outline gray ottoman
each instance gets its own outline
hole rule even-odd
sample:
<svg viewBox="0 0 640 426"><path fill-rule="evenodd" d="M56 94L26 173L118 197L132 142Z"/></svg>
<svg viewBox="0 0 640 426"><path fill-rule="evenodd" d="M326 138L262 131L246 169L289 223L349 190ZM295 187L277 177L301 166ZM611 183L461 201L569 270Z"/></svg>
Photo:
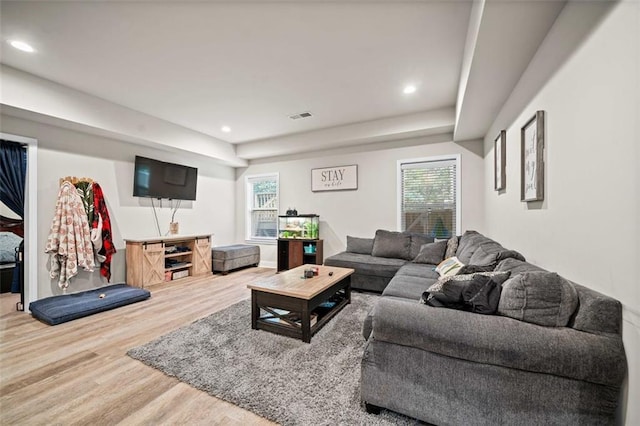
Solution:
<svg viewBox="0 0 640 426"><path fill-rule="evenodd" d="M233 245L216 247L212 248L212 268L213 272L221 272L225 276L230 270L251 265L258 266L260 259L260 246L240 244Z"/></svg>

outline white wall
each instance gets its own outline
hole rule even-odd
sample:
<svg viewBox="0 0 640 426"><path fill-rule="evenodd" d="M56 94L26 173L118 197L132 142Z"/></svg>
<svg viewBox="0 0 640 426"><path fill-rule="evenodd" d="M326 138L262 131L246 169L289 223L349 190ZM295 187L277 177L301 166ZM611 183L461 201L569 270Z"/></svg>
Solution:
<svg viewBox="0 0 640 426"><path fill-rule="evenodd" d="M320 236L324 241L324 254L325 258L345 249L347 235L363 237L373 237L377 229L395 230L397 226L397 160L454 154L461 154L462 205L461 230L478 228L483 222L482 209L483 168L482 143L478 141L459 144L452 142L431 142L425 137L423 145L403 147L401 142L380 145L377 150L365 152L355 152L351 149L305 157L296 157L253 164L247 168L237 169L236 189L237 193L236 207L237 241L243 241L245 237L245 176L259 173L280 172L280 214L284 214L288 207L296 208L299 213L315 213L320 215ZM358 190L352 191L311 192L311 168L358 164ZM277 258L275 245L261 245L261 260L264 265L275 266Z"/></svg>
<svg viewBox="0 0 640 426"><path fill-rule="evenodd" d="M640 264L639 232L640 202L639 152L640 89L640 2L623 2L617 4L534 97L512 123L494 123L485 140L485 232L506 246L518 249L533 263L559 273L567 278L620 300L623 305L623 337L628 359L629 371L628 395L623 403L621 419L630 425L640 423L640 331L640 287L635 267ZM520 203L520 128L537 110L544 110L546 114L546 143L545 198L542 203ZM493 167L493 140L504 127L507 131L507 190L503 193L492 191ZM555 28L550 33L530 65L534 68L560 40L553 38L563 30ZM590 8L589 4L576 3L566 6L555 25L570 25L582 8Z"/></svg>
<svg viewBox="0 0 640 426"><path fill-rule="evenodd" d="M144 238L158 235L151 206L149 200L132 196L134 156L138 155L198 167L197 201L183 202L175 217L180 225L180 234L214 234L213 244L229 244L234 242L235 188L235 173L233 168L214 164L212 160L187 153L163 151L7 116L2 116L2 128L4 132L38 138L38 251L38 299L61 293L56 281L49 278L48 256L44 250L53 215L59 187L59 179L64 176L91 177L102 187L110 214L114 243L117 250L112 263L112 282L125 282L125 238ZM67 292L74 292L98 287L106 284L97 267L95 272L81 272L72 280ZM165 199L162 209L157 209L162 234L167 232L170 219L170 210Z"/></svg>

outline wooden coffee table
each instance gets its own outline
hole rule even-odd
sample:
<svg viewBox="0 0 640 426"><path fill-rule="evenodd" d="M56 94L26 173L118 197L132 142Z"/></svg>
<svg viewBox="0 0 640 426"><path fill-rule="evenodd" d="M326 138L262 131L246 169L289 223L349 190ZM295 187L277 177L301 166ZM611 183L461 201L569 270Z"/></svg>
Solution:
<svg viewBox="0 0 640 426"><path fill-rule="evenodd" d="M251 289L252 311L252 329L260 329L300 339L307 343L311 342L311 336L315 333L344 307L351 302L351 280L350 275L354 273L353 269L336 267L312 265L303 265L296 268L278 273L273 276L246 286ZM312 267L319 267L319 274L311 278L304 278L304 270Z"/></svg>

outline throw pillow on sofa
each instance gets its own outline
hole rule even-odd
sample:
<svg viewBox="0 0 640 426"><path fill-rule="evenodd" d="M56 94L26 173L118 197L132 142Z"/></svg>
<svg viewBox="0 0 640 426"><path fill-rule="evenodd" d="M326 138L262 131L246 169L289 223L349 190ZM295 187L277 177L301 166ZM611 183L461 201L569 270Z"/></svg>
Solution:
<svg viewBox="0 0 640 426"><path fill-rule="evenodd" d="M478 265L468 264L469 265L465 265L459 269L457 275L470 274L482 272L492 272L494 269L493 265L486 265L482 266Z"/></svg>
<svg viewBox="0 0 640 426"><path fill-rule="evenodd" d="M357 237L347 236L347 244L346 251L351 253L372 255L374 240L370 238L361 238Z"/></svg>
<svg viewBox="0 0 640 426"><path fill-rule="evenodd" d="M476 276L487 276L493 278L498 285L502 285L510 276L511 272L498 272L491 271L487 272L480 272L468 274L460 274L441 277L427 289L427 292L434 293L439 293L443 292L444 287L450 285L450 283L463 282L467 282L471 280Z"/></svg>
<svg viewBox="0 0 640 426"><path fill-rule="evenodd" d="M455 275L458 271L464 264L458 260L458 258L454 256L446 259L439 263L435 269L435 270L441 277L446 276Z"/></svg>
<svg viewBox="0 0 640 426"><path fill-rule="evenodd" d="M375 235L373 247L372 251L372 255L376 257L393 258L411 260L413 260L409 257L411 240L410 234L383 230L377 230Z"/></svg>
<svg viewBox="0 0 640 426"><path fill-rule="evenodd" d="M500 298L501 288L492 277L480 275L476 275L463 290L462 295L462 299L465 306L463 309L471 312L488 315L495 314L497 310Z"/></svg>
<svg viewBox="0 0 640 426"><path fill-rule="evenodd" d="M415 259L418 255L420 251L422 246L426 244L435 242L434 238L426 234L420 233L409 233L411 241L410 246L409 260Z"/></svg>
<svg viewBox="0 0 640 426"><path fill-rule="evenodd" d="M485 244L478 246L471 256L469 260L469 264L491 266L495 266L497 263L497 259L498 255L503 248L496 243L485 243Z"/></svg>
<svg viewBox="0 0 640 426"><path fill-rule="evenodd" d="M456 255L462 262L470 263L471 256L476 249L481 243L486 242L491 240L476 231L471 230L467 230L458 240L458 246L456 251Z"/></svg>
<svg viewBox="0 0 640 426"><path fill-rule="evenodd" d="M498 263L494 271L510 271L512 274L512 276L522 273L526 272L543 271L547 271L544 269L524 261L519 260L514 258L506 258Z"/></svg>
<svg viewBox="0 0 640 426"><path fill-rule="evenodd" d="M526 261L525 257L520 253L515 250L504 250L499 253L497 259L495 259L499 262L505 259L511 258L516 259L522 261Z"/></svg>
<svg viewBox="0 0 640 426"><path fill-rule="evenodd" d="M421 263L428 264L437 265L443 261L446 248L447 248L447 240L443 241L431 243L422 245L418 254L413 260L414 263Z"/></svg>
<svg viewBox="0 0 640 426"><path fill-rule="evenodd" d="M578 304L578 297L577 292L573 285L567 280L555 273L543 271L534 271L516 275L504 283L498 309L499 314L523 321L545 326L556 327L563 327L567 325Z"/></svg>
<svg viewBox="0 0 640 426"><path fill-rule="evenodd" d="M444 258L448 258L456 256L457 249L458 249L459 242L459 238L458 236L454 236L447 240L447 247Z"/></svg>
<svg viewBox="0 0 640 426"><path fill-rule="evenodd" d="M493 274L479 273L465 276L456 276L450 277L438 291L434 291L431 286L427 292L423 293L421 302L435 307L443 307L468 311L483 314L494 314L497 310L500 298L501 286L502 282L506 280L509 274Z"/></svg>
<svg viewBox="0 0 640 426"><path fill-rule="evenodd" d="M494 266L499 262L507 258L513 258L524 261L524 257L518 252L514 250L507 250L499 244L491 241L479 245L471 256L469 263L479 265L490 265Z"/></svg>
<svg viewBox="0 0 640 426"><path fill-rule="evenodd" d="M467 284L470 282L473 277L469 277L469 280L453 280L444 285L436 290L430 288L426 291L440 302L448 304L460 303L462 301L461 298L462 292Z"/></svg>

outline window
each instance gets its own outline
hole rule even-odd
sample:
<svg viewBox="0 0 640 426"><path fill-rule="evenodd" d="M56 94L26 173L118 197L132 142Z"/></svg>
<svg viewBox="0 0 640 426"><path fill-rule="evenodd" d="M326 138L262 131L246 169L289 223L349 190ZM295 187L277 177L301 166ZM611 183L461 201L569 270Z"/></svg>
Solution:
<svg viewBox="0 0 640 426"><path fill-rule="evenodd" d="M399 229L403 231L425 233L437 238L448 238L457 234L459 223L459 156L438 158L399 161Z"/></svg>
<svg viewBox="0 0 640 426"><path fill-rule="evenodd" d="M277 219L279 207L278 201L279 189L279 177L276 172L275 174L254 175L246 177L247 211L246 226L247 240L275 240L277 237Z"/></svg>

